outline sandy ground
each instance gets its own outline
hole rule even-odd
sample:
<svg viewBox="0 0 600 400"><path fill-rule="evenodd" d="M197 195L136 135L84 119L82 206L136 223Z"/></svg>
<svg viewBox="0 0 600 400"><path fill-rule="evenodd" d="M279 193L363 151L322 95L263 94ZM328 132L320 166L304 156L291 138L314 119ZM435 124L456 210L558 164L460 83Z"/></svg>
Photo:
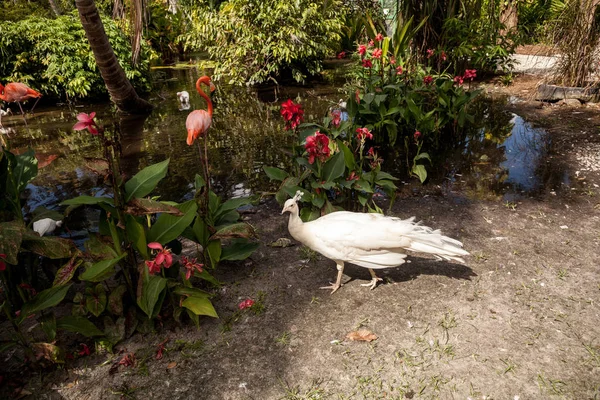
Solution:
<svg viewBox="0 0 600 400"><path fill-rule="evenodd" d="M346 268L343 287L333 295L319 288L335 278L335 263L310 253L298 245L282 248L268 244L289 234L279 206L271 199L247 216L260 234L261 247L249 261L223 265L216 274L223 283L214 300L220 319L202 319L199 331L191 326L165 327L152 334L134 336L117 346L117 354L93 354L52 373L36 374L24 384L32 399L77 399L328 399L590 399L600 397L600 175L584 160L600 155L600 122L597 107L544 106L532 100L538 78L521 76L508 88L493 82L484 86L492 94L510 94L521 99L513 103L514 110L534 125L546 128L552 137L552 162L567 164L572 185L568 191L513 202L474 200L457 191L413 185L403 188L391 214L402 217L413 216L463 242L470 254L464 265L411 256L411 264L383 272L384 282L372 291L359 285L369 280L368 270L350 265ZM369 330L378 337L372 342L350 341L345 335L360 328ZM127 352L136 354L136 364L111 371L111 366ZM238 303L250 297L262 306L261 312L238 311ZM157 345L168 338L164 359L155 360Z"/></svg>

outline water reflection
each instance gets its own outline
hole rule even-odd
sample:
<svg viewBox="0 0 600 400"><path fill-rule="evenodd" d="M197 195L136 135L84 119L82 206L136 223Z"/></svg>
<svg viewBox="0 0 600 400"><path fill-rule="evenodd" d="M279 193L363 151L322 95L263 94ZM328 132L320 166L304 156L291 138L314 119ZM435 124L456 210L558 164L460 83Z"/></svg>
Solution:
<svg viewBox="0 0 600 400"><path fill-rule="evenodd" d="M29 188L29 206L33 209L40 204L53 209L61 201L80 194L94 195L103 191L100 163L93 161L103 155L98 142L91 134L71 130L78 113L96 111L98 121L109 129L120 129L123 154L122 164L125 174L130 175L151 164L170 158L169 173L154 193L165 200L183 201L192 198L194 177L200 170L197 147L186 145L185 121L190 110L207 108L205 102L194 90L196 80L202 73L194 69L160 69L155 72L156 91L150 101L157 107L148 118L122 117L116 122L111 104L86 105L79 107L54 107L38 108L35 115L29 116L27 127L20 116L3 117L4 128L11 131L11 147L21 151L31 146L41 155L46 155L46 165ZM537 194L569 184L567 170L549 162L548 153L550 143L545 132L532 127L519 116L506 111L506 101L492 101L488 99L477 102L472 108L477 115L474 124L464 129L454 140L456 146L434 152L434 166L429 169L430 183L441 183L449 190L461 190L475 197L489 197L511 199L521 195ZM285 151L291 139L283 130L283 122L279 114L279 103L290 97L304 104L306 121L320 121L327 109L337 104L342 96L335 86L322 84L310 88L265 86L258 88L237 88L220 85L213 94L214 111L213 124L209 132L209 157L214 189L226 197L236 197L273 189L262 170L263 165L289 167L292 161ZM397 150L391 151L383 167L406 179L406 155ZM181 93L189 90L189 101L182 102Z"/></svg>

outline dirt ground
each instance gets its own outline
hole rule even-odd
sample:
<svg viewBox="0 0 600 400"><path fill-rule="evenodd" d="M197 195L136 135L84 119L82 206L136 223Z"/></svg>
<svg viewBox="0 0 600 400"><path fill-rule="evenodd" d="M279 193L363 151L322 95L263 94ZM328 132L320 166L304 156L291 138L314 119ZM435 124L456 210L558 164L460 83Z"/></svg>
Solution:
<svg viewBox="0 0 600 400"><path fill-rule="evenodd" d="M54 372L36 375L24 386L34 399L105 399L120 398L155 399L544 399L597 399L600 395L600 113L596 106L543 105L532 100L539 77L519 76L509 88L493 81L483 86L491 94L509 94L519 98L511 107L528 121L549 131L553 145L552 162L569 165L570 190L512 203L474 200L455 190L439 190L413 185L402 188L391 214L402 217L412 216L462 242L471 254L463 265L414 256L410 264L383 271L384 282L373 291L359 285L369 280L368 270L348 264L343 280L344 286L334 294L318 289L335 278L335 263L306 251L299 244L286 248L268 246L281 237L289 238L286 218L272 199L247 216L260 235L261 247L249 261L221 266L216 275L223 283L214 301L220 319L201 319L201 329L186 325L143 336L138 333L117 347L117 354L93 354ZM349 341L345 335L360 328L368 329L378 337L372 342ZM128 351L136 354L136 363L110 374L111 365ZM249 297L265 307L260 313L238 310L238 303ZM158 344L169 338L162 360L154 358Z"/></svg>

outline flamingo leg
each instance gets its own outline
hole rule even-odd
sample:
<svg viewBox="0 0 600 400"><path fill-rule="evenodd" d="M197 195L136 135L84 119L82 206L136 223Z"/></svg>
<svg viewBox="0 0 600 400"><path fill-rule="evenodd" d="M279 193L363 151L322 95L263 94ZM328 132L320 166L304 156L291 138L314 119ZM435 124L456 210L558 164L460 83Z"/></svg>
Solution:
<svg viewBox="0 0 600 400"><path fill-rule="evenodd" d="M39 96L36 100L36 101L33 106L30 112L31 112L32 115L33 113L33 111L35 107L40 99L40 98Z"/></svg>
<svg viewBox="0 0 600 400"><path fill-rule="evenodd" d="M370 283L365 284L361 284L361 286L370 287L371 291L372 290L376 287L378 282L381 281L383 281L383 279L378 277L373 269L370 268L368 269L370 273L372 278L370 282Z"/></svg>
<svg viewBox="0 0 600 400"><path fill-rule="evenodd" d="M207 142L208 140L206 132L203 139L204 143L204 164L206 179L206 183L208 191L210 191L210 184L209 167L208 163L207 146Z"/></svg>
<svg viewBox="0 0 600 400"><path fill-rule="evenodd" d="M332 289L331 294L335 293L341 286L341 281L343 274L344 266L344 262L342 261L336 261L336 267L338 271L336 282L335 284L331 284L330 286L320 287L320 289Z"/></svg>

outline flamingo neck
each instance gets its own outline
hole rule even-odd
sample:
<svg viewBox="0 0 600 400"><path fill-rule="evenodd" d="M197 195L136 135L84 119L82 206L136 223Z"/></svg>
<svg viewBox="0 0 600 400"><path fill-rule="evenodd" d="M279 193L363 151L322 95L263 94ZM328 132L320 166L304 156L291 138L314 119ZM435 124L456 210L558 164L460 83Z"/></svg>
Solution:
<svg viewBox="0 0 600 400"><path fill-rule="evenodd" d="M4 92L5 86L0 83L0 99L4 100L6 101Z"/></svg>
<svg viewBox="0 0 600 400"><path fill-rule="evenodd" d="M206 76L205 76L198 79L196 85L197 92L206 100L207 104L207 109L208 113L212 118L213 112L213 105L211 100L209 96L202 90L201 83L204 83L210 86L210 80L211 79Z"/></svg>

